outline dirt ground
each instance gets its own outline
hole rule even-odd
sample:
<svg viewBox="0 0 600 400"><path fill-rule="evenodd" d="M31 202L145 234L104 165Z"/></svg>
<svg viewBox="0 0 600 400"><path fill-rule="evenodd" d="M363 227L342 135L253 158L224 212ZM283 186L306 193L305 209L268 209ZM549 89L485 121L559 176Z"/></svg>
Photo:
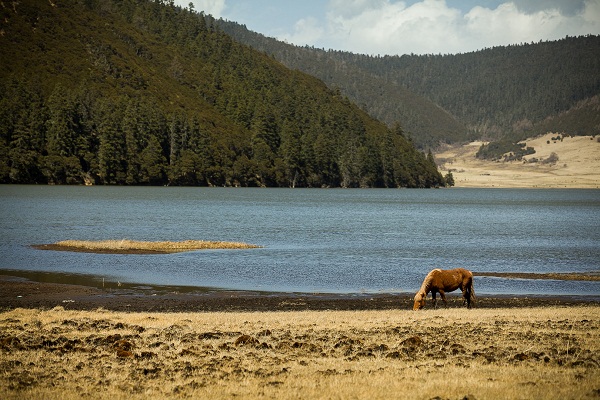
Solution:
<svg viewBox="0 0 600 400"><path fill-rule="evenodd" d="M441 172L445 175L449 170L453 174L456 187L505 188L517 187L528 188L600 188L600 143L597 139L589 136L566 137L561 140L551 140L560 135L551 133L543 136L525 141L526 145L532 147L536 150L535 154L524 157L526 161L536 158L540 161L533 163L523 161L503 162L486 161L477 159L475 155L483 142L473 142L468 144L448 146L436 152L435 157ZM546 164L541 161L546 159L554 152L558 157L558 161L553 164Z"/></svg>

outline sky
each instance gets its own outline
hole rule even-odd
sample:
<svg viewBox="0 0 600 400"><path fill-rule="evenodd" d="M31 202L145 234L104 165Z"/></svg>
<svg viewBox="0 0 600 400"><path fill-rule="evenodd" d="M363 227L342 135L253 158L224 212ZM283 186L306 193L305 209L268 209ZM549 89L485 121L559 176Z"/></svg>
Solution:
<svg viewBox="0 0 600 400"><path fill-rule="evenodd" d="M214 16L246 25L248 29L295 45L347 51L371 55L432 54L453 54L470 52L490 47L561 39L566 36L600 35L600 0L367 0L175 0L176 4L186 7L193 2L195 11L203 11Z"/></svg>

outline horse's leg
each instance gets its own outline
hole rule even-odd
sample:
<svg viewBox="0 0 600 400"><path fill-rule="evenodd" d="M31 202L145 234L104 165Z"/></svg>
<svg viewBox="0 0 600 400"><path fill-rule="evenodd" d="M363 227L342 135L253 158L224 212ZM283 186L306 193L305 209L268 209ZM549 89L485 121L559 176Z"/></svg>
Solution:
<svg viewBox="0 0 600 400"><path fill-rule="evenodd" d="M472 279L471 279L466 282L463 283L463 287L462 289L464 301L463 299L463 307L466 303L467 308L470 309L471 307L471 300L472 300L474 296Z"/></svg>
<svg viewBox="0 0 600 400"><path fill-rule="evenodd" d="M470 309L471 307L471 302L472 292L470 287L467 287L466 291L464 292L467 293L463 296L465 296L465 300L467 305L467 308Z"/></svg>
<svg viewBox="0 0 600 400"><path fill-rule="evenodd" d="M445 308L447 308L447 301L445 296L445 292L442 290L439 291L440 295L440 296L444 303Z"/></svg>
<svg viewBox="0 0 600 400"><path fill-rule="evenodd" d="M468 301L468 307L469 309L473 307L473 304L471 303L475 303L475 295L473 283L473 282L472 278L471 280L468 287L469 294Z"/></svg>
<svg viewBox="0 0 600 400"><path fill-rule="evenodd" d="M437 307L436 291L432 291L432 300L433 308L436 309Z"/></svg>

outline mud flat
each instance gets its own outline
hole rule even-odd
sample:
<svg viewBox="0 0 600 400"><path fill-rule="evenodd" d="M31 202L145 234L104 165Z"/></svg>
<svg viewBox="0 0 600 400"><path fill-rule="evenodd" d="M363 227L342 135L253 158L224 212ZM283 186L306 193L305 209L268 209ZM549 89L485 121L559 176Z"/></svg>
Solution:
<svg viewBox="0 0 600 400"><path fill-rule="evenodd" d="M20 308L32 308L47 310L60 306L67 310L85 310L92 311L100 308L112 311L145 312L231 312L340 310L352 311L367 310L412 310L414 293L368 293L362 294L286 293L235 291L200 288L144 286L98 281L93 282L84 277L80 284L69 284L52 282L53 275L13 271L8 273L21 274L13 276L4 274L0 270L0 312ZM484 309L586 305L584 304L600 305L600 296L557 296L549 294L545 296L477 295L476 307ZM449 307L461 307L462 303L459 291L448 294ZM429 299L425 307L430 307Z"/></svg>
<svg viewBox="0 0 600 400"><path fill-rule="evenodd" d="M61 306L48 310L17 308L0 313L0 397L6 399L39 398L182 398L350 398L465 399L598 398L600 394L600 305L587 305L484 309L453 308L415 312L406 310L336 311L158 313L66 310Z"/></svg>

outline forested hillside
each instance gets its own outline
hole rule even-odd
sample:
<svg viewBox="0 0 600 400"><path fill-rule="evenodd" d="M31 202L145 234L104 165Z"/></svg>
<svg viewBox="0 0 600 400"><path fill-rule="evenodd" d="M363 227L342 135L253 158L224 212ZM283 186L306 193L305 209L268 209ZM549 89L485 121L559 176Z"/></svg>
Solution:
<svg viewBox="0 0 600 400"><path fill-rule="evenodd" d="M411 134L416 144L422 148L477 138L489 140L503 139L513 141L547 130L554 130L571 134L600 134L600 126L597 121L597 109L588 106L600 92L600 36L570 37L556 41L498 47L465 54L439 55L369 56L336 51L294 46L249 31L243 26L229 21L219 21L220 26L238 40L273 56L291 68L297 68L318 77L332 87L337 87L371 114L389 124L399 120ZM569 117L567 110L576 109L578 118Z"/></svg>
<svg viewBox="0 0 600 400"><path fill-rule="evenodd" d="M372 60L371 57L344 52L330 51L309 47L299 47L276 40L248 30L245 26L229 21L217 20L217 25L237 40L274 57L290 68L297 69L310 74L322 80L330 87L339 90L375 118L391 126L400 123L403 128L411 137L417 147L424 149L437 146L441 142L450 143L474 138L465 125L447 111L424 96L409 90L393 76L393 71L387 71L381 76L377 70L368 68L356 61L360 59Z"/></svg>
<svg viewBox="0 0 600 400"><path fill-rule="evenodd" d="M399 125L389 128L366 114L344 96L303 72L289 70L268 56L240 44L215 26L212 19L192 10L175 7L171 2L135 0L25 0L0 3L0 183L201 185L315 187L432 187L446 184L430 156L415 150Z"/></svg>
<svg viewBox="0 0 600 400"><path fill-rule="evenodd" d="M369 63L371 68L377 68L381 71L393 70L396 78L410 89L426 96L450 112L484 137L497 138L513 133L519 133L532 129L533 125L568 110L577 103L600 93L600 36L566 38L562 40L491 48L472 53L453 55L390 57L378 58Z"/></svg>

